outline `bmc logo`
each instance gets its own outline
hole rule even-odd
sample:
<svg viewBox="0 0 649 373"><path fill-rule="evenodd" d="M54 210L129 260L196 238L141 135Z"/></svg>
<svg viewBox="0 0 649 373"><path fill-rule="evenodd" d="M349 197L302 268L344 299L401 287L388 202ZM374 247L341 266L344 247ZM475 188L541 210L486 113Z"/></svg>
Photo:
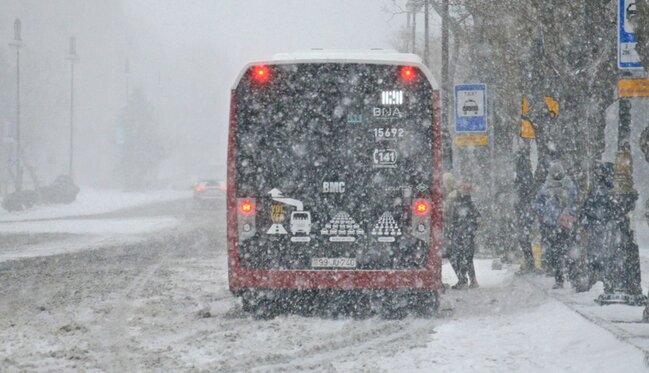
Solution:
<svg viewBox="0 0 649 373"><path fill-rule="evenodd" d="M323 182L323 186L322 191L324 193L344 193L345 191L345 182Z"/></svg>

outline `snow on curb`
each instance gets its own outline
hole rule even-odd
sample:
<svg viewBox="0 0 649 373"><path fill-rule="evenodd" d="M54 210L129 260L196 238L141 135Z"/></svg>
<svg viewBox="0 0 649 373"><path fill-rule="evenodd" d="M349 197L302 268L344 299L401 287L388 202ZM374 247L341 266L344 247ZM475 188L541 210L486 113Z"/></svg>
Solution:
<svg viewBox="0 0 649 373"><path fill-rule="evenodd" d="M76 201L68 205L39 206L26 211L14 212L8 212L0 208L0 222L7 221L15 221L58 218L99 214L106 213L122 209L160 202L187 198L191 197L191 192L187 191L172 191L168 190L148 192L123 192L115 190L102 190L82 189L78 196Z"/></svg>

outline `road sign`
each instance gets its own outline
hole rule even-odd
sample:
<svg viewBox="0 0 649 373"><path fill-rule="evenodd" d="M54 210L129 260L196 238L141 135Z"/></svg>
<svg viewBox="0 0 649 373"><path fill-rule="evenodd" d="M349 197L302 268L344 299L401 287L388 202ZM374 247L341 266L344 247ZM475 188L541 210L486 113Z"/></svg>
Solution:
<svg viewBox="0 0 649 373"><path fill-rule="evenodd" d="M552 118L557 118L560 114L560 103L552 97L550 96L545 96L545 99L546 107L548 111L548 115Z"/></svg>
<svg viewBox="0 0 649 373"><path fill-rule="evenodd" d="M536 139L536 132L534 127L528 116L529 112L529 102L526 96L523 96L522 105L522 111L521 126L520 137L528 139Z"/></svg>
<svg viewBox="0 0 649 373"><path fill-rule="evenodd" d="M485 84L462 84L455 86L455 114L456 134L477 133L487 133L487 88Z"/></svg>
<svg viewBox="0 0 649 373"><path fill-rule="evenodd" d="M649 79L624 79L619 81L618 86L618 97L649 97Z"/></svg>
<svg viewBox="0 0 649 373"><path fill-rule="evenodd" d="M488 144L488 136L485 134L462 134L464 135L459 135L455 137L455 145L460 147L471 146L484 146Z"/></svg>
<svg viewBox="0 0 649 373"><path fill-rule="evenodd" d="M637 42L637 36L635 32L633 23L631 22L636 15L636 0L619 0L618 15L618 67L621 69L642 69L639 56L635 49Z"/></svg>

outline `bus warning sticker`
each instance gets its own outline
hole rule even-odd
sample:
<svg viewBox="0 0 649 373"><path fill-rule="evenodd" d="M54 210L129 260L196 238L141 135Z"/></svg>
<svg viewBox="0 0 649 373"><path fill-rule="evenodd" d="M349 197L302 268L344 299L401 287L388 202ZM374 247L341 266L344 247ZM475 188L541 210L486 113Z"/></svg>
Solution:
<svg viewBox="0 0 649 373"><path fill-rule="evenodd" d="M345 212L339 212L333 217L329 223L325 224L325 228L320 231L323 236L329 236L329 242L355 242L357 237L365 235L365 233L350 215Z"/></svg>
<svg viewBox="0 0 649 373"><path fill-rule="evenodd" d="M376 225L372 228L371 235L377 237L378 242L394 242L398 236L402 235L401 229L399 227L392 214L386 211L379 219Z"/></svg>

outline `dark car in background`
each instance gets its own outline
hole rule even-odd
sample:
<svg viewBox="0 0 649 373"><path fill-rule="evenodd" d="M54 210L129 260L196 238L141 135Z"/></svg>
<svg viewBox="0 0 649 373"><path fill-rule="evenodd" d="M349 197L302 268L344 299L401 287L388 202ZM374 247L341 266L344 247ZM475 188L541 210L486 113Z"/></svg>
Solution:
<svg viewBox="0 0 649 373"><path fill-rule="evenodd" d="M226 188L225 182L212 179L207 179L199 181L193 188L193 199L195 208L212 208L216 206L218 201L224 199Z"/></svg>

